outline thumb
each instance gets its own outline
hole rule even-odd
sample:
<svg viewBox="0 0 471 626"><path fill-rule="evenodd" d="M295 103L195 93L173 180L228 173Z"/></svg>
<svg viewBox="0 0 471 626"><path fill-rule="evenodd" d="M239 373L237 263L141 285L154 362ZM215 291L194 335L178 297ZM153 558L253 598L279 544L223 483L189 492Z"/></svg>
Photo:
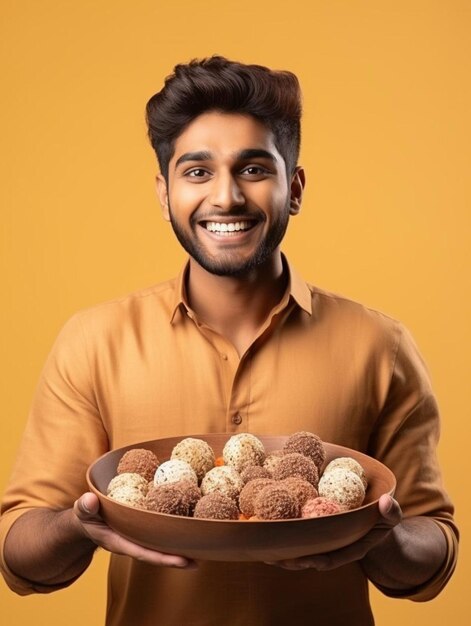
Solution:
<svg viewBox="0 0 471 626"><path fill-rule="evenodd" d="M399 503L393 498L389 494L385 494L380 497L379 502L379 511L383 519L386 523L392 527L399 523L402 519L402 512Z"/></svg>
<svg viewBox="0 0 471 626"><path fill-rule="evenodd" d="M80 520L85 521L94 518L98 517L99 507L99 501L96 495L90 492L87 492L80 497L74 504L74 509L75 513Z"/></svg>

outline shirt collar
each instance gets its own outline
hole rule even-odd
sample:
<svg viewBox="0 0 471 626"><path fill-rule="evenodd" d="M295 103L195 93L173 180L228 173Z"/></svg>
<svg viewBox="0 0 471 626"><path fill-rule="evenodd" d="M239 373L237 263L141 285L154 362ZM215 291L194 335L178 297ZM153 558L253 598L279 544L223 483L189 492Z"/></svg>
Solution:
<svg viewBox="0 0 471 626"><path fill-rule="evenodd" d="M175 283L175 289L171 311L170 324L174 323L178 313L182 314L184 310L189 311L190 309L187 298L186 289L186 279L189 269L189 262L188 260L177 277Z"/></svg>
<svg viewBox="0 0 471 626"><path fill-rule="evenodd" d="M292 265L291 266L285 256L283 254L283 261L289 273L289 283L288 288L290 296L294 299L298 306L310 315L312 315L312 294L308 285L296 271Z"/></svg>
<svg viewBox="0 0 471 626"><path fill-rule="evenodd" d="M288 288L280 302L288 302L291 297L297 304L302 309L310 315L312 315L312 296L311 291L306 283L290 264L284 255L282 255L284 265L288 272L289 278ZM186 291L186 279L189 269L189 260L183 268L177 277L175 283L175 291L171 311L170 324L174 323L178 313L191 312L188 302Z"/></svg>

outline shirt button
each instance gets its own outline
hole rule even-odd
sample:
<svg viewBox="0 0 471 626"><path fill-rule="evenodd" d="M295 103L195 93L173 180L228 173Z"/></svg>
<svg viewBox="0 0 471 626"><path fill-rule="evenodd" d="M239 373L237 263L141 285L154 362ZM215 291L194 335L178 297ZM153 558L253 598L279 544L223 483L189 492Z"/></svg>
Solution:
<svg viewBox="0 0 471 626"><path fill-rule="evenodd" d="M237 413L232 416L232 423L236 425L240 425L242 423L242 419L243 419L240 413Z"/></svg>
<svg viewBox="0 0 471 626"><path fill-rule="evenodd" d="M228 360L228 358L227 354L223 353L221 353L221 358L224 360Z"/></svg>

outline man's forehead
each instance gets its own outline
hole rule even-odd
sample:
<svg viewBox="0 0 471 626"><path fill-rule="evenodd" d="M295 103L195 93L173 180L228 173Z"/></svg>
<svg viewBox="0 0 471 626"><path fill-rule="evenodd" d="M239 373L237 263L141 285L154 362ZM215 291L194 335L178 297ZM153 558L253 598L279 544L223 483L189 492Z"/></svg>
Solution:
<svg viewBox="0 0 471 626"><path fill-rule="evenodd" d="M264 151L266 157L276 161L283 160L275 145L275 140L272 131L261 122L251 116L235 113L225 113L212 111L199 116L192 121L176 140L174 152L172 159L174 166L179 162L189 160L185 155L198 154L207 158L210 154L212 158L221 155L234 158L249 157L251 152L255 158L257 151L261 157Z"/></svg>

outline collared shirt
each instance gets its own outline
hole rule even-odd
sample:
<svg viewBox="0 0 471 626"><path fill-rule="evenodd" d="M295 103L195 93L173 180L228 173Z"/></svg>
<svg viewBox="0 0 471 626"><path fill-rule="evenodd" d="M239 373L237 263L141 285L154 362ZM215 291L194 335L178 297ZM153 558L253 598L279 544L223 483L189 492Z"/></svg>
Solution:
<svg viewBox="0 0 471 626"><path fill-rule="evenodd" d="M52 589L22 580L9 571L3 558L3 542L13 522L26 511L38 507L66 509L86 490L85 471L89 464L109 449L163 437L214 432L287 435L301 430L313 431L326 441L354 448L378 458L395 472L398 484L396 496L406 516L427 515L436 521L447 539L448 553L442 568L425 584L404 594L385 590L389 595L425 600L437 594L451 575L456 559L458 534L453 521L453 507L442 485L436 452L439 429L438 413L426 369L411 337L399 322L354 302L307 284L289 267L289 283L281 302L273 308L249 349L240 357L232 344L198 320L185 298L184 271L178 278L76 314L63 328L47 361L36 392L18 460L2 506L0 529L3 574L11 587L19 593L44 592ZM164 624L168 626L211 626L215 624L266 626L291 623L334 625L366 626L373 623L368 598L368 582L358 562L329 572L289 571L263 564L202 562L196 571L155 568L125 557L111 556L107 626Z"/></svg>

